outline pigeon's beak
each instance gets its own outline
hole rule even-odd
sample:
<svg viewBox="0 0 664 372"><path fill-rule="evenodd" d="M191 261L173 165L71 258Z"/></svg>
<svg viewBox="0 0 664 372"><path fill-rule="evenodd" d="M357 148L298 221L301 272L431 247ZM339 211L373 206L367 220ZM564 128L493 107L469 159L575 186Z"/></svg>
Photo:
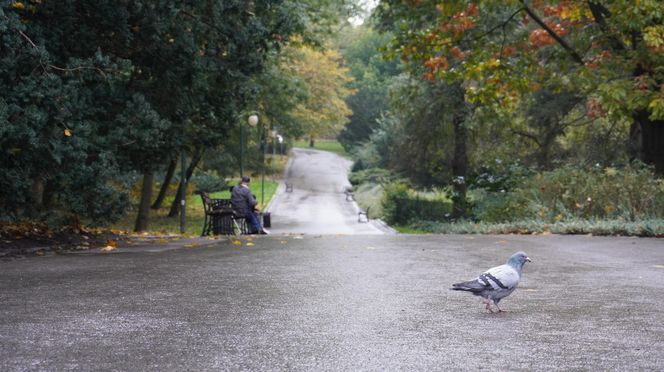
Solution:
<svg viewBox="0 0 664 372"><path fill-rule="evenodd" d="M524 259L528 262L532 262L530 258L528 257L527 257Z"/></svg>

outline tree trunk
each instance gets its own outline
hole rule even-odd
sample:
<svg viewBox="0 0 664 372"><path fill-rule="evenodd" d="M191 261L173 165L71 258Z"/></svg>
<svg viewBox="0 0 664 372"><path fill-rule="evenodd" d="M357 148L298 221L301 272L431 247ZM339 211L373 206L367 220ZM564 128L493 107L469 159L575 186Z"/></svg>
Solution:
<svg viewBox="0 0 664 372"><path fill-rule="evenodd" d="M174 157L169 163L169 165L157 198L154 202L151 207L153 209L157 209L161 208L162 204L167 192L173 177L177 164L178 157Z"/></svg>
<svg viewBox="0 0 664 372"><path fill-rule="evenodd" d="M136 220L134 232L138 232L147 230L149 225L150 209L150 204L152 197L152 192L154 180L154 173L151 171L146 171L143 176L143 182L140 201L138 214Z"/></svg>
<svg viewBox="0 0 664 372"><path fill-rule="evenodd" d="M43 210L43 199L44 195L45 183L44 178L40 175L36 175L38 176L33 177L31 187L31 195L32 201L31 214L35 215L39 212Z"/></svg>
<svg viewBox="0 0 664 372"><path fill-rule="evenodd" d="M454 137L454 155L452 169L454 178L453 183L454 194L452 198L453 202L453 209L452 218L457 219L464 217L467 211L467 205L466 196L467 188L466 179L468 166L467 143L467 129L464 122L465 117L465 113L463 108L458 107L454 110L458 110L455 114L453 119Z"/></svg>
<svg viewBox="0 0 664 372"><path fill-rule="evenodd" d="M651 164L655 166L655 171L659 174L664 174L664 120L653 121L649 119L650 113L644 110L634 114L635 123L632 126L630 136L634 157L638 158L646 163Z"/></svg>
<svg viewBox="0 0 664 372"><path fill-rule="evenodd" d="M315 142L313 135L311 138L310 136L309 146L310 148L314 148Z"/></svg>
<svg viewBox="0 0 664 372"><path fill-rule="evenodd" d="M197 147L194 152L192 159L186 171L186 179L190 180L194 170L202 158L204 151L199 147ZM168 217L173 217L177 216L180 210L180 196L182 192L184 180L180 180L180 183L175 197L172 204L169 212Z"/></svg>

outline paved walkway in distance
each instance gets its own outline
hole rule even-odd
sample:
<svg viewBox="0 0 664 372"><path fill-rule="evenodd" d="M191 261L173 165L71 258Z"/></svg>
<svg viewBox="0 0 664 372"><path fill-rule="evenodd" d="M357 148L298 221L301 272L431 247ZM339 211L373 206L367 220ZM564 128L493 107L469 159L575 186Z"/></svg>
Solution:
<svg viewBox="0 0 664 372"><path fill-rule="evenodd" d="M285 181L293 185L293 192L285 192L283 184L278 190L269 208L272 218L272 227L268 229L272 234L311 234L315 235L342 234L382 234L389 230L381 229L381 225L375 221L370 223L358 222L358 208L355 202L347 201L345 196L344 191L350 184L346 177L352 162L333 153L311 149L293 148L290 159L285 171Z"/></svg>

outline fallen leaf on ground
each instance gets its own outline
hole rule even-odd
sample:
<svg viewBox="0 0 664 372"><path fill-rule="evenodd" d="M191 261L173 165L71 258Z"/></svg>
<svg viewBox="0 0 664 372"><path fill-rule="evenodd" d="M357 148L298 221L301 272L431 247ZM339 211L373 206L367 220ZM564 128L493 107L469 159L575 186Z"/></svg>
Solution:
<svg viewBox="0 0 664 372"><path fill-rule="evenodd" d="M254 243L250 242L248 242L247 241L246 246L254 246Z"/></svg>
<svg viewBox="0 0 664 372"><path fill-rule="evenodd" d="M101 248L101 251L104 252L109 252L114 250L118 248L113 246L108 245L106 246Z"/></svg>
<svg viewBox="0 0 664 372"><path fill-rule="evenodd" d="M242 241L236 240L231 243L235 245L241 245L242 243L240 242Z"/></svg>

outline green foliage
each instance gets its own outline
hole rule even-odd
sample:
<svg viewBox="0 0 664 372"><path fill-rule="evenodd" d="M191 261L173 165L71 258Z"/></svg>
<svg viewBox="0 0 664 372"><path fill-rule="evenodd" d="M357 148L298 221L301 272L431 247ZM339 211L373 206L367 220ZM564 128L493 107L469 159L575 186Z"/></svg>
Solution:
<svg viewBox="0 0 664 372"><path fill-rule="evenodd" d="M400 182L394 182L396 183L387 184L384 188L384 193L382 205L383 205L383 215L387 224L396 224L400 219L398 207L398 200L406 199L409 195L410 186L408 184Z"/></svg>
<svg viewBox="0 0 664 372"><path fill-rule="evenodd" d="M531 220L502 223L470 222L443 223L427 221L419 221L399 229L400 232L415 233L471 234L585 234L614 236L618 235L648 237L664 237L664 219L649 219L632 222L621 220L578 220L558 222L551 224L536 220Z"/></svg>
<svg viewBox="0 0 664 372"><path fill-rule="evenodd" d="M420 193L415 192L410 186L404 183L397 182L384 186L383 209L383 215L387 223L401 225L409 223L413 221L420 221L424 220L437 221L449 220L452 212L452 203L449 197L445 194L434 194L433 198L422 197Z"/></svg>
<svg viewBox="0 0 664 372"><path fill-rule="evenodd" d="M338 43L346 63L350 69L350 74L354 80L350 83L350 87L355 90L354 94L348 97L346 101L352 112L348 122L340 134L338 138L347 150L368 140L370 135L378 125L377 120L388 108L388 89L391 78L399 73L396 62L383 60L377 53L378 49L386 45L390 37L389 35L381 35L366 26L347 29L339 38Z"/></svg>
<svg viewBox="0 0 664 372"><path fill-rule="evenodd" d="M484 189L475 189L470 192L473 219L487 223L498 223L531 218L533 213L528 209L529 203L521 194L513 192L497 191L488 191Z"/></svg>
<svg viewBox="0 0 664 372"><path fill-rule="evenodd" d="M295 34L313 40L311 17L315 11L294 1L269 0L252 2L242 0L156 3L141 1L128 2L75 0L70 2L35 1L26 6L25 2L1 1L0 7L0 171L4 176L0 183L0 218L66 220L83 220L95 224L116 220L127 210L130 185L119 181L132 178L136 173L158 170L184 148L190 153L199 153L211 148L222 148L237 140L229 136L244 106L258 94L252 78L263 70L271 52L276 51ZM330 25L339 22L332 15L347 7L323 0L310 0L325 10L317 19Z"/></svg>
<svg viewBox="0 0 664 372"><path fill-rule="evenodd" d="M493 132L479 134L486 137L496 136L497 124L507 127L502 143L515 148L514 153L528 163L550 170L560 161L578 161L578 155L603 161L625 160L628 148L628 127L633 123L632 133L647 132L652 139L647 141L637 139L635 156L656 165L660 174L664 169L660 151L664 138L656 128L663 124L664 102L660 85L664 77L664 70L658 67L664 63L661 3L654 1L575 2L569 1L455 1L435 2L387 0L380 2L377 11L380 29L391 33L395 37L385 53L389 58L400 57L413 77L463 85L465 99L498 118L510 116L508 121L492 119L484 127ZM622 145L614 146L617 133L622 134ZM594 141L603 141L598 147Z"/></svg>
<svg viewBox="0 0 664 372"><path fill-rule="evenodd" d="M620 170L613 168L599 168L581 169L573 167L564 167L535 176L527 186L526 192L532 209L538 208L538 216L547 221L565 220L571 218L620 218L630 221L652 218L664 218L664 181L655 178L651 169L638 166L631 166Z"/></svg>
<svg viewBox="0 0 664 372"><path fill-rule="evenodd" d="M358 185L368 183L388 183L392 181L392 175L388 170L380 168L370 168L357 171L353 171L349 176L349 181L354 185Z"/></svg>
<svg viewBox="0 0 664 372"><path fill-rule="evenodd" d="M314 142L314 149L332 152L337 154L345 158L349 158L349 155L339 142L335 140L325 139L319 139ZM293 147L309 148L309 141L305 140L298 140L293 143Z"/></svg>
<svg viewBox="0 0 664 372"><path fill-rule="evenodd" d="M354 197L357 203L365 210L370 207L370 219L376 219L383 218L383 184L368 182L360 185L354 189Z"/></svg>
<svg viewBox="0 0 664 372"><path fill-rule="evenodd" d="M623 169L594 167L590 168L581 168L565 166L554 170L533 175L516 188L503 192L474 190L474 215L476 219L485 222L501 222L534 219L549 223L583 219L599 219L631 221L664 218L664 181L656 178L650 168L639 166L630 166Z"/></svg>
<svg viewBox="0 0 664 372"><path fill-rule="evenodd" d="M212 193L220 191L228 187L226 182L224 178L217 175L213 172L210 171L206 172L200 172L195 175L190 181L195 184L196 191L200 193L201 192Z"/></svg>
<svg viewBox="0 0 664 372"><path fill-rule="evenodd" d="M486 161L473 172L468 178L467 182L469 187L478 188L493 192L502 192L511 191L530 177L534 173L533 170L525 166L519 162L507 162L500 159L494 159L491 161Z"/></svg>
<svg viewBox="0 0 664 372"><path fill-rule="evenodd" d="M334 138L339 132L347 121L351 112L344 99L354 92L346 86L351 80L347 68L342 65L341 57L337 50L330 49L322 51L306 46L291 49L290 70L302 81L302 85L306 92L302 100L295 105L289 114L292 119L298 123L305 135L312 139L323 138Z"/></svg>

